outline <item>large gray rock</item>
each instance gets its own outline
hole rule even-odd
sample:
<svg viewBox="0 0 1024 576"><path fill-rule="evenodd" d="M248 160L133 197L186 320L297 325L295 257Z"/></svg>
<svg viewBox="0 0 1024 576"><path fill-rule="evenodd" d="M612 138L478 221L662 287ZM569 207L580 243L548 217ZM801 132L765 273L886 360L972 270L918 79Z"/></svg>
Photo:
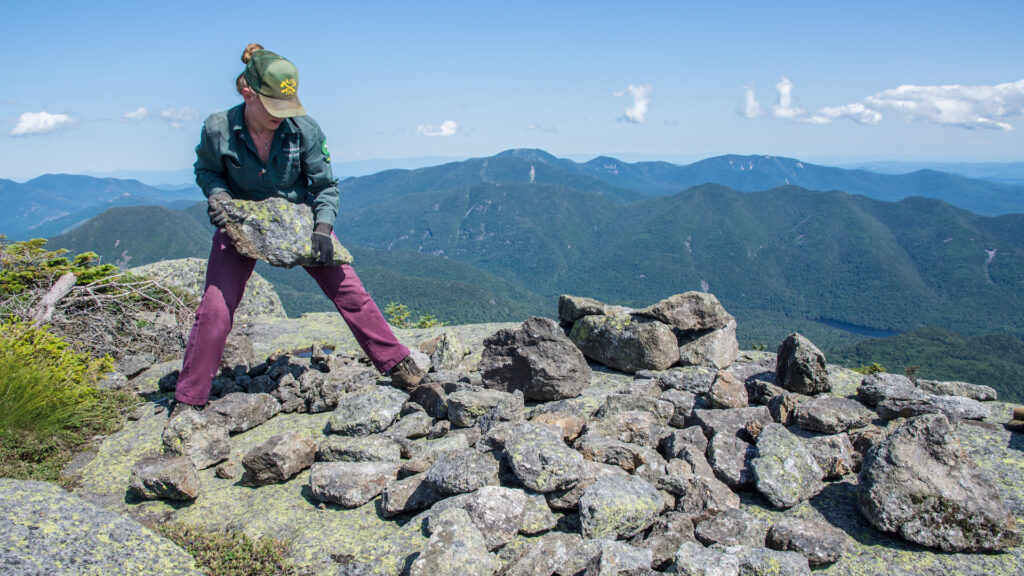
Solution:
<svg viewBox="0 0 1024 576"><path fill-rule="evenodd" d="M861 512L879 530L898 533L905 538L916 543L950 552L997 551L1021 545L1021 532L991 478L976 467L972 459L961 447L958 437L946 417L941 414L928 414L911 419L867 453L860 476L858 502Z"/></svg>
<svg viewBox="0 0 1024 576"><path fill-rule="evenodd" d="M633 544L651 551L653 556L651 565L653 569L665 571L671 564L676 554L682 544L695 541L693 519L688 515L672 511L670 511L661 515L644 534L642 539L638 538L634 539Z"/></svg>
<svg viewBox="0 0 1024 576"><path fill-rule="evenodd" d="M310 485L312 496L318 501L338 504L346 508L353 508L361 506L378 495L388 482L395 479L399 467L398 463L368 462L315 462L310 469Z"/></svg>
<svg viewBox="0 0 1024 576"><path fill-rule="evenodd" d="M540 537L526 546L501 569L500 576L552 576L560 566L571 561L581 544L581 537L577 534L569 534L558 532L551 532Z"/></svg>
<svg viewBox="0 0 1024 576"><path fill-rule="evenodd" d="M461 508L467 512L475 525L484 536L489 550L493 550L508 543L523 529L524 523L529 525L531 518L527 518L527 510L534 511L535 503L525 491L492 485L483 487L473 492L444 499L432 506L430 513L431 523L442 511L452 508ZM542 496L539 502L546 508Z"/></svg>
<svg viewBox="0 0 1024 576"><path fill-rule="evenodd" d="M442 512L431 523L432 533L428 541L410 568L410 576L468 576L473 575L490 576L497 567L497 559L488 552L484 537L465 510L458 508L450 508Z"/></svg>
<svg viewBox="0 0 1024 576"><path fill-rule="evenodd" d="M725 327L707 332L695 333L686 337L680 337L679 358L680 364L684 366L703 366L724 369L730 366L740 353L736 335L737 323L731 318Z"/></svg>
<svg viewBox="0 0 1024 576"><path fill-rule="evenodd" d="M280 411L280 404L268 393L251 394L236 392L227 395L209 404L205 411L218 415L220 422L226 426L229 433L239 433L253 428L264 423Z"/></svg>
<svg viewBox="0 0 1024 576"><path fill-rule="evenodd" d="M606 475L599 478L585 491L579 503L579 508L583 537L589 539L630 537L646 529L652 524L664 507L664 502L657 489L645 481L635 476Z"/></svg>
<svg viewBox="0 0 1024 576"><path fill-rule="evenodd" d="M34 576L72 574L126 574L129 566L137 574L149 574L165 576L200 576L205 573L196 569L194 558L170 541L125 515L103 509L51 483L0 478L0 572L7 576Z"/></svg>
<svg viewBox="0 0 1024 576"><path fill-rule="evenodd" d="M172 286L183 290L198 298L202 296L205 286L207 260L198 258L184 258L186 259L168 260L127 269L128 273L138 276L143 276L155 279L162 286ZM256 272L252 272L241 301L234 315L236 324L244 320L260 317L286 318L287 316L279 297L271 284Z"/></svg>
<svg viewBox="0 0 1024 576"><path fill-rule="evenodd" d="M732 318L725 310L716 297L709 293L692 291L681 294L676 294L646 308L635 310L634 315L649 317L685 332L699 332L724 328Z"/></svg>
<svg viewBox="0 0 1024 576"><path fill-rule="evenodd" d="M566 489L572 486L579 478L583 457L580 453L565 445L562 441L560 431L528 423L514 426L514 432L504 446L506 460L516 477L530 490L543 493Z"/></svg>
<svg viewBox="0 0 1024 576"><path fill-rule="evenodd" d="M804 446L800 439L781 425L772 423L763 429L757 439L757 456L751 463L754 472L756 489L768 499L771 504L779 508L789 508L815 495L824 488L822 481L824 474L814 458Z"/></svg>
<svg viewBox="0 0 1024 576"><path fill-rule="evenodd" d="M319 442L316 459L328 462L399 462L401 458L401 447L394 439L380 435L374 435L363 437L357 437L330 435Z"/></svg>
<svg viewBox="0 0 1024 576"><path fill-rule="evenodd" d="M783 341L778 348L776 374L778 385L789 391L810 395L829 391L831 387L829 381L824 354L809 340L798 333L793 333Z"/></svg>
<svg viewBox="0 0 1024 576"><path fill-rule="evenodd" d="M447 416L453 426L464 427L473 426L482 417L503 402L513 401L513 394L497 390L485 389L458 390L447 396L446 406Z"/></svg>
<svg viewBox="0 0 1024 576"><path fill-rule="evenodd" d="M585 297L573 296L564 294L559 297L558 307L559 321L567 325L570 325L580 318L590 315L612 315L624 312L628 312L629 310L620 306L608 305L591 298Z"/></svg>
<svg viewBox="0 0 1024 576"><path fill-rule="evenodd" d="M152 454L140 458L132 467L128 490L129 495L136 498L146 500L162 499L187 501L196 499L199 491L199 481L195 465L189 457L184 455Z"/></svg>
<svg viewBox="0 0 1024 576"><path fill-rule="evenodd" d="M751 464L757 453L754 446L733 435L721 433L715 435L710 442L708 452L708 461L717 477L734 490L740 490L752 487L754 483L754 479Z"/></svg>
<svg viewBox="0 0 1024 576"><path fill-rule="evenodd" d="M845 552L849 538L846 533L824 520L785 516L773 524L767 534L767 546L776 550L797 552L806 557L810 566L819 566L833 563L840 559Z"/></svg>
<svg viewBox="0 0 1024 576"><path fill-rule="evenodd" d="M801 403L797 406L795 413L796 421L802 429L830 434L834 434L868 425L875 416L873 412L865 407L859 402L853 399L828 396L820 396Z"/></svg>
<svg viewBox="0 0 1024 576"><path fill-rule="evenodd" d="M665 464L664 460L658 452L652 448L596 434L585 434L579 437L574 445L579 454L588 460L616 466L631 474L648 475L656 475L664 469Z"/></svg>
<svg viewBox="0 0 1024 576"><path fill-rule="evenodd" d="M817 436L805 440L804 444L822 470L826 479L832 479L841 477L860 469L856 451L847 434L842 433L833 435Z"/></svg>
<svg viewBox="0 0 1024 576"><path fill-rule="evenodd" d="M576 321L570 334L571 340L587 357L611 368L633 374L639 370L664 370L679 361L678 342L670 327L655 320L624 313L612 316L586 316Z"/></svg>
<svg viewBox="0 0 1024 576"><path fill-rule="evenodd" d="M437 493L443 495L453 495L471 492L488 485L499 485L499 465L493 453L483 453L470 449L459 452L448 452L440 455L426 473L426 480Z"/></svg>
<svg viewBox="0 0 1024 576"><path fill-rule="evenodd" d="M248 257L264 261L276 267L315 266L322 265L312 256L311 239L314 223L312 209L304 204L296 204L280 198L270 198L262 201L252 201L233 199L221 202L228 219L225 230L238 252ZM333 258L327 265L351 264L352 256L332 234Z"/></svg>
<svg viewBox="0 0 1024 576"><path fill-rule="evenodd" d="M651 448L657 447L659 441L665 434L665 428L658 420L656 416L646 411L634 410L613 413L591 419L584 428L584 434L592 434L616 439L623 442L639 444Z"/></svg>
<svg viewBox="0 0 1024 576"><path fill-rule="evenodd" d="M584 459L578 471L579 480L568 489L553 491L545 494L548 505L553 509L562 510L577 510L580 499L587 488L595 482L597 478L606 475L626 475L627 473L620 467Z"/></svg>
<svg viewBox="0 0 1024 576"><path fill-rule="evenodd" d="M409 398L408 394L397 389L384 386L372 386L339 396L337 407L327 425L326 432L346 435L363 436L382 432L391 426L398 418L403 405Z"/></svg>
<svg viewBox="0 0 1024 576"><path fill-rule="evenodd" d="M479 365L480 374L486 387L506 392L521 390L527 401L549 401L577 397L590 380L591 370L582 354L565 335L556 322L548 318L534 317L527 320L518 329L501 329L484 340L484 347Z"/></svg>
<svg viewBox="0 0 1024 576"><path fill-rule="evenodd" d="M726 546L732 546L741 545L753 547L764 547L769 527L769 522L741 509L734 509L725 511L695 525L694 534L699 541L708 546L715 544Z"/></svg>
<svg viewBox="0 0 1024 576"><path fill-rule="evenodd" d="M248 486L262 486L286 481L313 464L316 452L316 445L311 439L294 432L287 432L272 436L248 452L242 459L242 464L245 469L241 483Z"/></svg>
<svg viewBox="0 0 1024 576"><path fill-rule="evenodd" d="M746 386L728 371L720 370L713 383L709 395L713 407L726 409L747 407L749 402Z"/></svg>
<svg viewBox="0 0 1024 576"><path fill-rule="evenodd" d="M228 430L213 413L209 414L205 411L196 411L188 410L181 413L172 420L168 422L162 433L162 445L168 454L189 456L200 471L225 460L229 457L231 450Z"/></svg>
<svg viewBox="0 0 1024 576"><path fill-rule="evenodd" d="M559 576L646 576L651 574L649 567L652 561L652 555L649 550L640 549L625 543L609 539L598 539L594 540L583 540L578 547L575 555L559 566L555 573Z"/></svg>
<svg viewBox="0 0 1024 576"><path fill-rule="evenodd" d="M865 376L857 390L857 396L861 401L870 406L874 406L886 399L909 399L923 397L925 393L916 386L910 379L903 375L886 373L882 372Z"/></svg>
<svg viewBox="0 0 1024 576"><path fill-rule="evenodd" d="M925 414L943 413L950 421L969 420L982 420L989 417L991 413L988 407L975 400L969 398L956 396L941 396L924 393L911 398L887 398L879 402L874 408L883 419L908 418Z"/></svg>
<svg viewBox="0 0 1024 576"><path fill-rule="evenodd" d="M761 429L773 422L769 409L763 406L754 407L725 409L695 409L692 414L695 421L703 430L706 436L710 438L719 433L733 435L745 440L753 441L753 436L749 432L749 428Z"/></svg>
<svg viewBox="0 0 1024 576"><path fill-rule="evenodd" d="M676 554L674 568L676 574L683 576L739 576L739 557L735 554L720 548L706 548L697 542L686 542L681 545Z"/></svg>
<svg viewBox="0 0 1024 576"><path fill-rule="evenodd" d="M993 401L997 400L998 395L995 389L989 386L953 381L938 381L923 379L919 379L915 382L919 388L931 394L950 396L960 396L979 401Z"/></svg>
<svg viewBox="0 0 1024 576"><path fill-rule="evenodd" d="M442 498L431 486L426 480L426 473L420 473L403 479L388 481L381 493L381 508L385 517L391 517L427 508Z"/></svg>
<svg viewBox="0 0 1024 576"><path fill-rule="evenodd" d="M739 568L739 576L811 576L808 560L799 553L786 551L778 551L763 547L756 547L738 546Z"/></svg>

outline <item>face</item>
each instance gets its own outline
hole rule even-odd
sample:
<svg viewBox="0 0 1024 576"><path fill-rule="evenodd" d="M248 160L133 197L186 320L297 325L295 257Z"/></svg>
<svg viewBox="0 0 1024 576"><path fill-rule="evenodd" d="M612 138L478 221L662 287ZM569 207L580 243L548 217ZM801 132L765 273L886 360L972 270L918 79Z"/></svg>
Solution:
<svg viewBox="0 0 1024 576"><path fill-rule="evenodd" d="M242 95L245 101L244 115L247 122L260 131L271 131L276 130L283 120L272 116L266 109L258 95L255 91L247 87L242 89Z"/></svg>

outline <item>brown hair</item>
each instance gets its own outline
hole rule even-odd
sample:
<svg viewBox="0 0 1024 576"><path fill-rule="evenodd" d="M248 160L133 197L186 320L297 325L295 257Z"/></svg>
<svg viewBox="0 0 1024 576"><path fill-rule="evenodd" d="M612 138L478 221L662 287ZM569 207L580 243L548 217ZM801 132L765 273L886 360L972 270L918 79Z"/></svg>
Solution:
<svg viewBox="0 0 1024 576"><path fill-rule="evenodd" d="M242 64L248 64L252 57L253 52L264 49L260 44L254 43L249 43L241 55ZM236 89L239 94L242 94L242 89L248 87L248 84L244 77L244 70L236 79Z"/></svg>

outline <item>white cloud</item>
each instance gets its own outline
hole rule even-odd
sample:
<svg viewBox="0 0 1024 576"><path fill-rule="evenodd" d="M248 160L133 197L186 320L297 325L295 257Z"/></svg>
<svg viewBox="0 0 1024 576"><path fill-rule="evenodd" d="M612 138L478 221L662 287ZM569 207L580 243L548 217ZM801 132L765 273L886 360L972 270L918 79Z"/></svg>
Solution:
<svg viewBox="0 0 1024 576"><path fill-rule="evenodd" d="M958 85L924 86L905 85L870 96L863 101L864 105L871 109L900 116L910 122L918 121L969 128L981 128L1012 131L1014 126L1005 120L1024 114L1024 79L1015 82L995 85L964 86Z"/></svg>
<svg viewBox="0 0 1024 576"><path fill-rule="evenodd" d="M792 106L792 92L794 84L787 77L781 77L775 87L778 94L778 100L776 104L773 108L773 116L777 118L788 119L794 119L804 116L805 110Z"/></svg>
<svg viewBox="0 0 1024 576"><path fill-rule="evenodd" d="M123 114L122 118L128 120L135 120L139 121L147 118L149 113L146 107L141 107L137 109L137 110Z"/></svg>
<svg viewBox="0 0 1024 576"><path fill-rule="evenodd" d="M199 120L199 116L198 112L190 107L186 106L179 108L173 108L162 110L159 115L161 119L168 121L173 128L180 128L183 122Z"/></svg>
<svg viewBox="0 0 1024 576"><path fill-rule="evenodd" d="M426 136L451 136L456 134L459 128L457 122L452 120L448 120L443 122L440 126L424 125L418 125L415 133Z"/></svg>
<svg viewBox="0 0 1024 576"><path fill-rule="evenodd" d="M625 115L619 119L630 123L645 123L648 112L652 90L651 84L643 84L639 86L630 84L626 90L622 91L612 92L615 97L623 97L628 90L633 99L633 105L624 109Z"/></svg>
<svg viewBox="0 0 1024 576"><path fill-rule="evenodd" d="M42 110L41 112L26 112L21 114L15 127L10 133L11 136L18 136L47 133L52 132L75 122L70 116L63 114L51 114Z"/></svg>
<svg viewBox="0 0 1024 576"><path fill-rule="evenodd" d="M882 118L882 114L868 107L861 103L855 103L836 107L827 107L820 110L814 115L806 119L807 122L818 124L824 124L829 123L838 118L847 117L860 124L869 124L874 125L879 123Z"/></svg>
<svg viewBox="0 0 1024 576"><path fill-rule="evenodd" d="M531 123L527 128L528 131L531 131L545 133L558 133L558 128L551 126L546 126L536 123Z"/></svg>
<svg viewBox="0 0 1024 576"><path fill-rule="evenodd" d="M757 117L762 114L762 109L760 103L756 100L755 93L752 86L746 86L744 89L744 100L739 112L742 117L749 119Z"/></svg>
<svg viewBox="0 0 1024 576"><path fill-rule="evenodd" d="M932 86L904 85L869 96L858 102L822 108L812 115L793 105L793 83L783 76L776 86L779 99L773 110L773 117L815 124L828 124L845 117L859 124L878 125L886 115L899 117L910 123L920 122L971 129L1015 130L1009 120L1024 115L1024 79L1015 82L992 85L965 86L956 84ZM748 118L749 103L754 102L752 91L748 86L746 94L748 104L741 112Z"/></svg>

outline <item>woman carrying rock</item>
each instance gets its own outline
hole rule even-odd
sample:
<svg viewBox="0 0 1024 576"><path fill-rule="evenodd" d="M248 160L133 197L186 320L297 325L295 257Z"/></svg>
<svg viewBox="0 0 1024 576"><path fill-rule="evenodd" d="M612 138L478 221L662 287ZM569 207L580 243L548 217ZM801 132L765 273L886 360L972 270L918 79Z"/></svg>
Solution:
<svg viewBox="0 0 1024 576"><path fill-rule="evenodd" d="M201 409L208 401L212 380L217 372L236 310L256 261L239 253L223 228L228 219L220 202L228 199L261 200L276 197L312 206L315 221L311 241L313 255L322 264L331 263L333 226L337 213L339 192L332 172L326 140L318 124L306 112L298 98L298 72L291 62L257 44L249 44L241 57L246 69L236 78L236 89L245 101L231 109L213 114L205 120L194 166L197 182L208 200L210 221L217 229L207 267L205 288L192 328L177 386L171 419L184 410ZM423 374L396 337L350 265L345 264L304 267L336 307L374 366L404 388L415 386Z"/></svg>

